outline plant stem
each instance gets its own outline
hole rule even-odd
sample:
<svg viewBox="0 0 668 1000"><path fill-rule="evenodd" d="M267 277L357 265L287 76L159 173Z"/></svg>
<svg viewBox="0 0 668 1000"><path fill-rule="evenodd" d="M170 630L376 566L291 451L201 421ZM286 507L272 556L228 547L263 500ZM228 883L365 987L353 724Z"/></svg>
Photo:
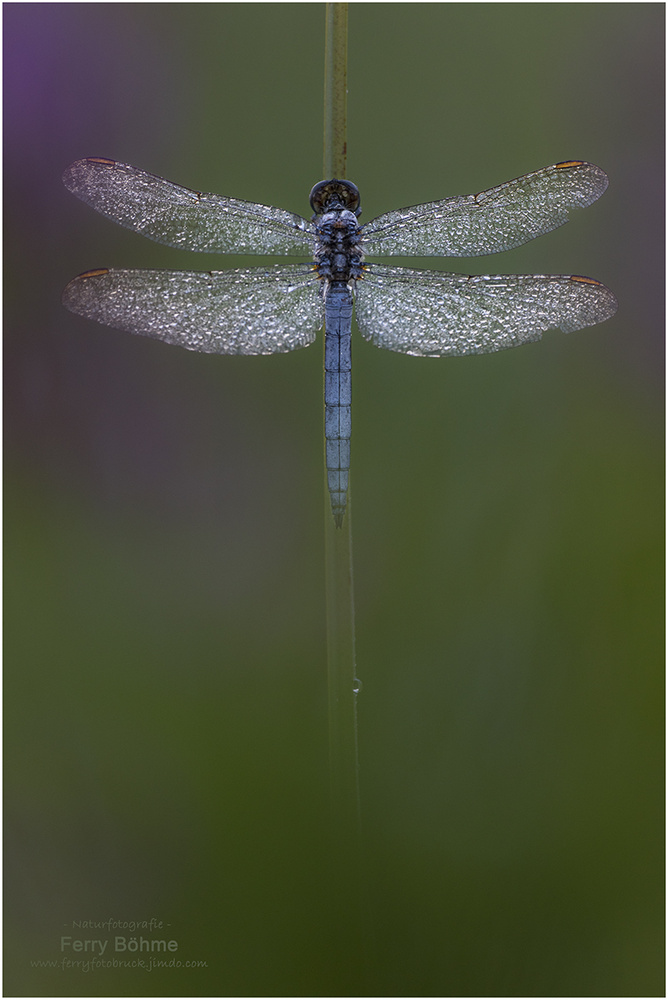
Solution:
<svg viewBox="0 0 668 1000"><path fill-rule="evenodd" d="M326 542L327 642L329 723L330 777L332 817L336 837L355 842L359 832L359 805L357 741L355 657L350 498L343 527L336 529L326 490L325 501Z"/></svg>
<svg viewBox="0 0 668 1000"><path fill-rule="evenodd" d="M325 65L324 106L324 139L323 178L328 179L344 179L346 175L347 77L347 41L348 3L326 3Z"/></svg>
<svg viewBox="0 0 668 1000"><path fill-rule="evenodd" d="M332 516L328 493L325 489L327 642L329 713L330 776L333 834L344 853L347 845L354 850L359 834L359 812L354 631L353 568L350 494L343 526L337 529ZM346 169L347 3L326 3L324 134L324 177L344 179Z"/></svg>

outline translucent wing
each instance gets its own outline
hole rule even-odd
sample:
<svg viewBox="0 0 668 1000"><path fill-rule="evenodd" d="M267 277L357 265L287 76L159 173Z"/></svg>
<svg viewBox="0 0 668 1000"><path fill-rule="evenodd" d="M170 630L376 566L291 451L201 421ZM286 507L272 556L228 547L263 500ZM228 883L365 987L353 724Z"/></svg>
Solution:
<svg viewBox="0 0 668 1000"><path fill-rule="evenodd" d="M192 251L247 254L289 254L310 255L314 239L312 223L297 215L284 210L216 195L193 191L126 164L103 158L89 158L74 162L63 174L63 181L68 190L108 218L157 242Z"/></svg>
<svg viewBox="0 0 668 1000"><path fill-rule="evenodd" d="M278 265L274 267L210 272L100 269L82 274L67 285L63 294L63 304L73 312L121 330L154 338L192 350L209 353L258 355L290 351L311 344L323 324L324 310L318 279L309 265Z"/></svg>
<svg viewBox="0 0 668 1000"><path fill-rule="evenodd" d="M617 301L610 289L593 279L577 276L524 276L520 275L470 276L383 266L368 265L356 286L356 320L362 335L379 347L407 354L422 356L445 356L490 353L540 339L543 332L551 328L569 332L601 322L616 313Z"/></svg>
<svg viewBox="0 0 668 1000"><path fill-rule="evenodd" d="M368 255L475 256L504 251L521 245L564 224L572 210L587 206L599 198L609 185L606 174L595 165L580 161L566 161L523 176L478 194L454 197L394 211L381 215L362 228L362 248Z"/></svg>

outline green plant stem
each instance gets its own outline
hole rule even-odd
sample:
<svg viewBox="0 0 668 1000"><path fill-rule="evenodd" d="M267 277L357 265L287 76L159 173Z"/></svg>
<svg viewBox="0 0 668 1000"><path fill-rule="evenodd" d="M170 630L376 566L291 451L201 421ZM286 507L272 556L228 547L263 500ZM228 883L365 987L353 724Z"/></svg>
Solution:
<svg viewBox="0 0 668 1000"><path fill-rule="evenodd" d="M346 175L347 149L346 137L347 117L347 47L348 3L326 3L325 63L324 108L324 137L323 178L328 179L344 179Z"/></svg>
<svg viewBox="0 0 668 1000"><path fill-rule="evenodd" d="M344 851L346 843L353 848L359 833L359 806L357 762L356 697L354 631L354 609L352 559L350 494L343 526L336 529L331 511L328 494L325 489L327 642L329 713L330 775L333 830L336 841ZM326 3L324 134L324 177L344 179L346 167L346 115L347 3Z"/></svg>
<svg viewBox="0 0 668 1000"><path fill-rule="evenodd" d="M361 832L358 772L356 701L359 684L355 677L355 651L351 500L349 490L345 517L341 528L335 527L325 475L325 536L331 823L329 860L331 881L328 906L331 923L333 963L338 970L341 995L369 995L364 987L370 966L369 919L363 844ZM347 3L326 3L326 15L323 179L346 179Z"/></svg>
<svg viewBox="0 0 668 1000"><path fill-rule="evenodd" d="M327 641L330 767L331 802L334 831L342 846L345 841L355 842L359 833L359 806L357 740L355 657L350 498L344 524L340 529L335 526L326 490L325 502L326 542Z"/></svg>

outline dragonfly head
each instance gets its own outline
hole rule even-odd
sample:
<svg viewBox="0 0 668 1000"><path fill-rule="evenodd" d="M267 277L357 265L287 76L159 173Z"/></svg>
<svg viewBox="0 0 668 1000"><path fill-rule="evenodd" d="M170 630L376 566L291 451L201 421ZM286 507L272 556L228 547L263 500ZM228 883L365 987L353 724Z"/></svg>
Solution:
<svg viewBox="0 0 668 1000"><path fill-rule="evenodd" d="M327 212L346 209L353 212L358 217L361 212L359 191L353 183L345 180L332 179L328 181L322 181L315 185L310 194L310 203L316 216Z"/></svg>

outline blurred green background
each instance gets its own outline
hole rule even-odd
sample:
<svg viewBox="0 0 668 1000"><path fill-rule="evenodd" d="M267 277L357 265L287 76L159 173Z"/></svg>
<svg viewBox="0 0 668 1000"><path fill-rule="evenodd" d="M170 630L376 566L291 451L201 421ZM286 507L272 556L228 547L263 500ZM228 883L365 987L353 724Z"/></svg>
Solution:
<svg viewBox="0 0 668 1000"><path fill-rule="evenodd" d="M71 276L95 266L227 267L246 259L199 257L161 247L112 225L70 196L59 180L69 161L92 154L124 160L180 183L308 214L308 190L321 176L324 4L40 4L5 4L5 473L6 995L662 996L663 338L663 4L352 4L349 13L349 176L362 190L363 221L394 207L479 190L566 158L590 159L609 172L609 192L560 231L497 258L428 263L468 273L580 273L601 279L618 294L619 313L602 326L497 355L438 361L389 354L355 337L352 483L361 767L368 915L354 954L341 954L327 847L327 728L324 611L321 349L263 358L201 356L97 326L63 311L59 294ZM130 931L86 931L83 921L137 921L161 919L185 966L161 971L61 968L60 935L107 938Z"/></svg>

